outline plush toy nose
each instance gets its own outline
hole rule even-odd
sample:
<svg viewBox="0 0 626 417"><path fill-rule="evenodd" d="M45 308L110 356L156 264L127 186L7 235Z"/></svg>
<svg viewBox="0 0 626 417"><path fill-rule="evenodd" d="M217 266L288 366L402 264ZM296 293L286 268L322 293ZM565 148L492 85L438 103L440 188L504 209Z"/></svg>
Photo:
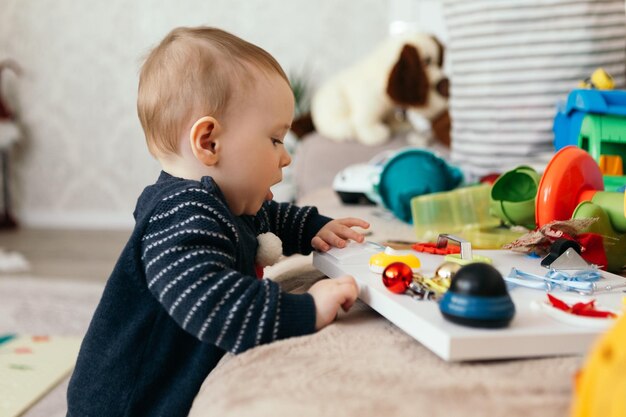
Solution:
<svg viewBox="0 0 626 417"><path fill-rule="evenodd" d="M436 90L444 97L448 98L449 96L449 82L448 78L443 78L437 83L436 88Z"/></svg>

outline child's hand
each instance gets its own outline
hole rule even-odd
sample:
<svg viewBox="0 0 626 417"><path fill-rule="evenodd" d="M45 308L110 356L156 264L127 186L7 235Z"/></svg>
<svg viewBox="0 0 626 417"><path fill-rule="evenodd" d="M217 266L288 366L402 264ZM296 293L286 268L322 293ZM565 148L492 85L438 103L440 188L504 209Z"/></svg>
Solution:
<svg viewBox="0 0 626 417"><path fill-rule="evenodd" d="M348 311L354 303L358 295L358 288L356 282L352 276L345 275L335 279L326 279L316 282L308 291L314 298L316 310L316 320L315 329L319 330L331 323L336 317L340 306L344 311Z"/></svg>
<svg viewBox="0 0 626 417"><path fill-rule="evenodd" d="M332 246L342 248L346 246L348 238L360 243L364 241L364 236L361 234L351 229L351 227L357 226L365 229L369 228L369 223L363 220L356 218L345 218L341 219L336 219L331 221L321 228L311 242L312 247L317 250L323 252L328 251Z"/></svg>

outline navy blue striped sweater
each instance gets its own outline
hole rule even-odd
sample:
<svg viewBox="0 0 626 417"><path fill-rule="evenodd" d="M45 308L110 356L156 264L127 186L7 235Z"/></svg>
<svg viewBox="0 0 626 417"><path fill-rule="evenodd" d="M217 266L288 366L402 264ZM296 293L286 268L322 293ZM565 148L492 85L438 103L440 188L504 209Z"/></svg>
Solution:
<svg viewBox="0 0 626 417"><path fill-rule="evenodd" d="M310 294L295 295L281 292L276 282L256 279L254 268L258 233L273 232L282 240L284 254L310 253L312 238L329 219L318 214L314 207L298 207L286 203L266 202L255 216L235 216L230 212L218 187L210 177L204 177L200 182L176 178L163 171L155 185L147 187L139 198L135 212L136 226L110 277L83 342L68 391L68 416L186 416L203 381L226 351L238 353L258 345L280 339L312 333L315 326L315 306Z"/></svg>

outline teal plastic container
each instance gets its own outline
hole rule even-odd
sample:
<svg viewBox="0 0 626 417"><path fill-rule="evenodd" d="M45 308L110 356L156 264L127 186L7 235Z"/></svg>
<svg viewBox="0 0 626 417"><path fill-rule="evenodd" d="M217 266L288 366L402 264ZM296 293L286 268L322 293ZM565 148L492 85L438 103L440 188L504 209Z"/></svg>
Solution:
<svg viewBox="0 0 626 417"><path fill-rule="evenodd" d="M381 173L377 187L377 191L381 198L383 205L390 210L400 219L408 223L412 223L411 201L414 197L439 192L451 190L459 186L463 180L463 174L459 168L449 165L441 158L428 151L420 149L408 149L393 156L385 165Z"/></svg>

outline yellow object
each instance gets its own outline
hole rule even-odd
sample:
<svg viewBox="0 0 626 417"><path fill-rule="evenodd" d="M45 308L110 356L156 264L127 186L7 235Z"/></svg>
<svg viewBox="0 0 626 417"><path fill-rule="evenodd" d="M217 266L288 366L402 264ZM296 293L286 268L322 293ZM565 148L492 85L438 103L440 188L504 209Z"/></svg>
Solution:
<svg viewBox="0 0 626 417"><path fill-rule="evenodd" d="M623 162L621 156L617 155L599 155L599 166L601 171L603 175L618 176L623 176Z"/></svg>
<svg viewBox="0 0 626 417"><path fill-rule="evenodd" d="M471 259L462 259L460 254L452 254L444 256L445 261L455 262L461 265L466 265L472 263L482 262L483 263L492 264L492 259L488 257L477 255L473 255Z"/></svg>
<svg viewBox="0 0 626 417"><path fill-rule="evenodd" d="M423 278L421 281L427 288L436 292L440 294L444 294L449 289L450 281L448 280L439 280L431 278Z"/></svg>
<svg viewBox="0 0 626 417"><path fill-rule="evenodd" d="M370 258L369 264L370 270L376 273L382 273L387 266L396 262L401 262L408 265L412 270L414 272L418 272L421 265L420 260L413 254L395 250L389 247L386 247L385 251L372 255Z"/></svg>
<svg viewBox="0 0 626 417"><path fill-rule="evenodd" d="M474 249L500 249L506 244L515 241L526 233L523 228L512 229L507 227L499 227L483 228L467 228L458 234L471 242Z"/></svg>
<svg viewBox="0 0 626 417"><path fill-rule="evenodd" d="M572 411L572 417L622 417L626 415L626 315L622 315L613 326L599 341L594 347L587 359L584 368L576 378L576 391Z"/></svg>
<svg viewBox="0 0 626 417"><path fill-rule="evenodd" d="M611 75L607 73L604 69L599 68L594 71L590 77L579 83L580 88L593 88L601 90L613 90L615 86L615 83Z"/></svg>
<svg viewBox="0 0 626 417"><path fill-rule="evenodd" d="M484 249L498 249L522 236L525 232L514 232L507 228L500 228L500 220L489 215L489 209L491 185L487 184L474 185L476 186L463 187L447 192L432 193L415 197L411 200L412 217L416 236L418 241L436 241L437 237L443 233L457 235L462 237L471 242L473 248Z"/></svg>

